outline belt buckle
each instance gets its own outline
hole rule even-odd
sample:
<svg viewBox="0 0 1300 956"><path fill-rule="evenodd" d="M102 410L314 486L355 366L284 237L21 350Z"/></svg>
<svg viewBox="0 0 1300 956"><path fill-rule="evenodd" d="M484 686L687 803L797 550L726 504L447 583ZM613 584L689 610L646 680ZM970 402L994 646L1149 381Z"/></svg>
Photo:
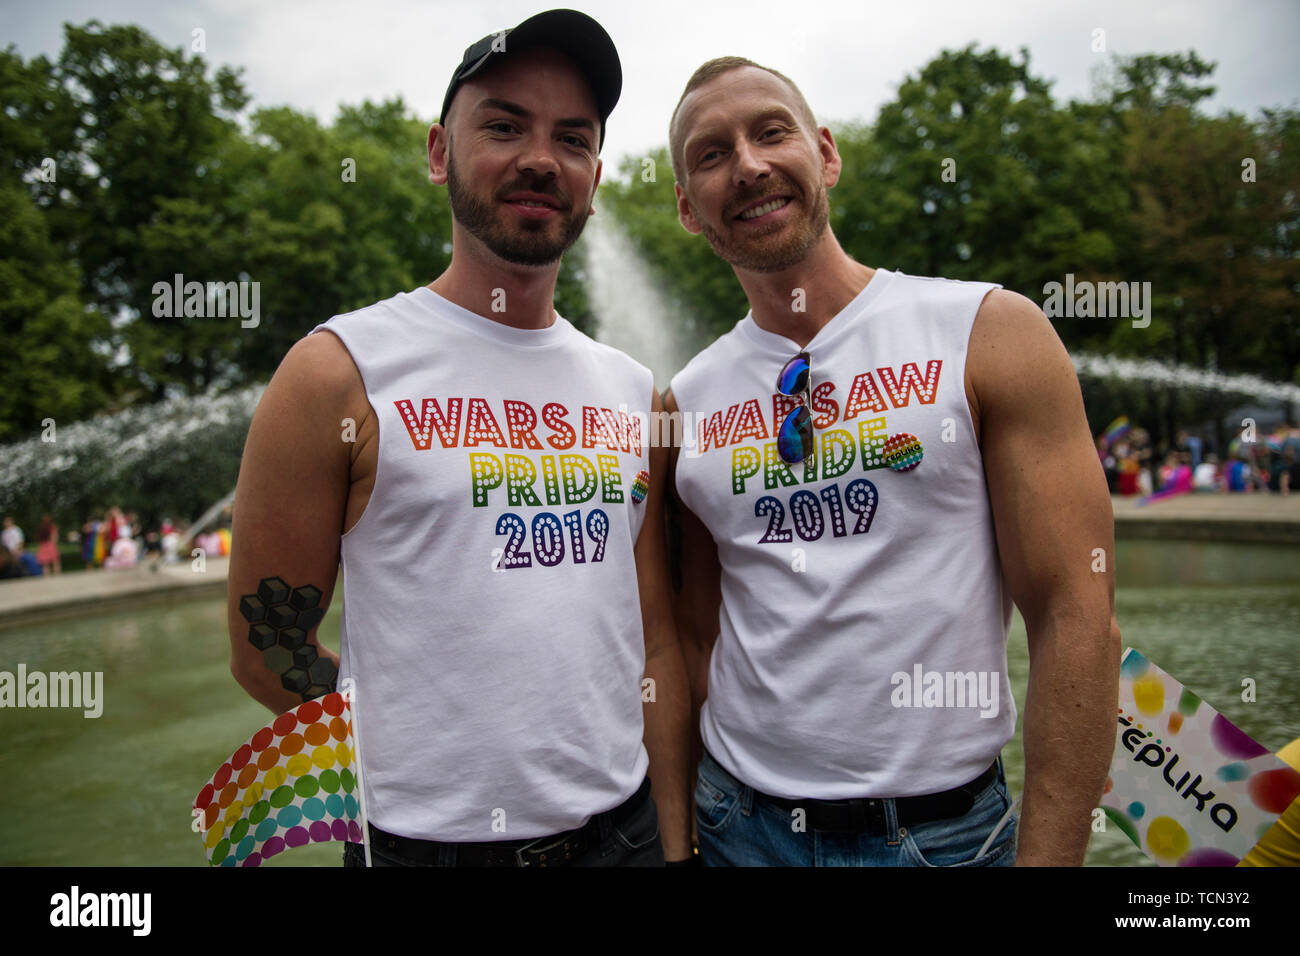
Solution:
<svg viewBox="0 0 1300 956"><path fill-rule="evenodd" d="M519 866L526 867L533 865L525 858L524 853L543 854L552 848L566 846L577 836L571 832L561 836L545 846L538 847L537 844L547 837L540 837L515 849L514 853ZM544 854L542 860L535 864L541 868L552 864L544 863ZM567 855L564 862L568 862Z"/></svg>
<svg viewBox="0 0 1300 956"><path fill-rule="evenodd" d="M884 831L884 810L882 802L878 799L872 798L862 798L857 800L847 801L854 832L865 834L872 834Z"/></svg>
<svg viewBox="0 0 1300 956"><path fill-rule="evenodd" d="M810 815L810 824L813 829L825 832L846 832L867 834L884 832L884 812L882 800L877 799L861 798L857 799L816 802L825 812L817 814L815 819Z"/></svg>

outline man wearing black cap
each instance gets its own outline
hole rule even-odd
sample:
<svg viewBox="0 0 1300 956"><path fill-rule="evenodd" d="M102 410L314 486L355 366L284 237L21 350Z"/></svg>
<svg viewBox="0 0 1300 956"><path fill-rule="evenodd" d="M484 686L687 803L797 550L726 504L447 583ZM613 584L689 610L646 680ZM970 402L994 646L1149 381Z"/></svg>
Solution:
<svg viewBox="0 0 1300 956"><path fill-rule="evenodd" d="M646 423L661 406L650 372L623 354L587 338L553 310L560 256L581 234L600 176L599 149L622 83L618 55L603 28L581 13L556 9L473 44L455 72L428 141L430 181L447 185L453 216L451 265L430 284L321 324L291 349L268 387L252 424L241 469L229 586L233 673L251 695L278 713L328 688L334 666L355 684L354 710L371 859L378 865L655 865L688 860L687 681L670 614L662 532L664 449L650 447ZM306 641L289 626L273 642L253 621L256 593L292 589ZM330 599L340 559L345 573L341 658L316 643L315 627ZM350 843L344 863L362 866L367 851Z"/></svg>

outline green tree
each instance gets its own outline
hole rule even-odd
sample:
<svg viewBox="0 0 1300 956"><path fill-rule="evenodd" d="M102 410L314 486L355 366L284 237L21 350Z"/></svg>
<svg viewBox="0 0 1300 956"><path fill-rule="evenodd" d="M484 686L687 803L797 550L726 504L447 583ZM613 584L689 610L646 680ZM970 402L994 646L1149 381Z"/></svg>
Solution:
<svg viewBox="0 0 1300 956"><path fill-rule="evenodd" d="M0 332L6 345L0 352L0 443L40 434L44 419L53 418L57 425L72 422L103 407L114 393L106 355L109 326L104 316L95 309L87 309L79 297L79 273L48 235L45 220L24 189L7 181L0 181L0 291Z"/></svg>

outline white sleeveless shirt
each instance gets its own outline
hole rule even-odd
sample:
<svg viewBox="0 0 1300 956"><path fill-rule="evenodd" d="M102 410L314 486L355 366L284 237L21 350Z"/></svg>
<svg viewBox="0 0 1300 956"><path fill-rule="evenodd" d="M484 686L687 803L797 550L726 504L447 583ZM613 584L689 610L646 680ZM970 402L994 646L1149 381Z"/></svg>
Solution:
<svg viewBox="0 0 1300 956"><path fill-rule="evenodd" d="M1016 714L1007 679L1006 648L1011 602L1004 588L983 467L963 384L970 329L983 298L995 285L915 277L880 269L854 300L826 324L809 344L816 455L813 461L789 466L777 454L776 429L794 401L774 391L779 371L800 349L795 342L756 326L751 314L693 359L670 383L689 437L679 455L675 484L682 500L710 531L719 549L722 602L701 723L702 741L725 770L764 793L790 798L900 797L942 791L968 782L986 769L1015 730Z"/></svg>
<svg viewBox="0 0 1300 956"><path fill-rule="evenodd" d="M380 428L375 485L361 518L342 538L343 610L340 678L355 677L367 811L374 825L399 835L451 843L533 838L575 828L634 794L647 772L640 684L646 660L633 549L645 511L630 495L637 475L649 466L645 427L654 388L651 372L625 355L590 339L561 317L543 330L518 330L469 312L423 287L317 325L342 339L358 369Z"/></svg>

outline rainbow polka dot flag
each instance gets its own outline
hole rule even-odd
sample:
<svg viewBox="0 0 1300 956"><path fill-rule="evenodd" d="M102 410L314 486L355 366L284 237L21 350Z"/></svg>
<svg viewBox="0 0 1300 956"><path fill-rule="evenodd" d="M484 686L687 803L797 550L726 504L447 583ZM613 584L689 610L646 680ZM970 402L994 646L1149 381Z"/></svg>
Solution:
<svg viewBox="0 0 1300 956"><path fill-rule="evenodd" d="M1291 804L1300 798L1300 774L1242 731L1163 670L1130 647L1122 659L1116 747L1101 804L1106 816L1161 866L1235 866L1261 841Z"/></svg>
<svg viewBox="0 0 1300 956"><path fill-rule="evenodd" d="M333 693L304 703L259 730L219 768L193 801L193 814L210 866L252 867L288 849L314 842L363 842L364 810L359 802L360 794L350 701L343 693Z"/></svg>

